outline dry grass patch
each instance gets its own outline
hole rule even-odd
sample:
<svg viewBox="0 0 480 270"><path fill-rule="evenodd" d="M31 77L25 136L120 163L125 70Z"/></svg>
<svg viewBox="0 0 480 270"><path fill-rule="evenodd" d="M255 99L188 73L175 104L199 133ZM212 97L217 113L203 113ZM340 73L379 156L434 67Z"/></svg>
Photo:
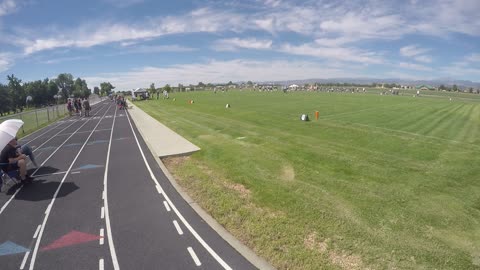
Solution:
<svg viewBox="0 0 480 270"><path fill-rule="evenodd" d="M224 182L224 186L230 189L235 191L243 198L249 198L251 191L247 189L244 185L237 183L232 183Z"/></svg>
<svg viewBox="0 0 480 270"><path fill-rule="evenodd" d="M295 171L293 167L289 164L282 166L281 177L281 179L288 181L293 181L295 178Z"/></svg>
<svg viewBox="0 0 480 270"><path fill-rule="evenodd" d="M180 156L176 157L169 157L163 158L161 159L165 166L170 170L170 169L174 169L180 166L190 159L190 157L188 156Z"/></svg>

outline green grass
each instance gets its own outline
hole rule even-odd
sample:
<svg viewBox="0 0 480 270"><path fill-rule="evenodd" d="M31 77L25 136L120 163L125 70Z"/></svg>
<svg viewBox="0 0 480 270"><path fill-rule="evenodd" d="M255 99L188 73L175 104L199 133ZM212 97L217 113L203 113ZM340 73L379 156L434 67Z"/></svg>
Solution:
<svg viewBox="0 0 480 270"><path fill-rule="evenodd" d="M197 92L171 94L169 100L152 100L134 103L154 117L203 149L181 163L168 164L179 182L218 221L243 242L280 269L480 269L480 107L480 103L469 100L404 96L381 96L377 94L325 93L269 93L229 91L225 93ZM299 120L301 113L307 113L313 121L303 122ZM320 120L314 120L314 111L320 111ZM232 104L230 109L225 108L226 103ZM195 104L187 104L191 98Z"/></svg>

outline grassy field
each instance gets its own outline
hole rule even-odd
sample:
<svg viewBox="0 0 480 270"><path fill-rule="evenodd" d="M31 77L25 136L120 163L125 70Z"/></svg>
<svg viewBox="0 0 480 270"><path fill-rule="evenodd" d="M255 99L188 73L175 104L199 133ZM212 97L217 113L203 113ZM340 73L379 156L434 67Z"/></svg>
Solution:
<svg viewBox="0 0 480 270"><path fill-rule="evenodd" d="M480 269L480 102L469 99L457 99L403 96L386 96L364 93L269 93L229 91L225 93L202 92L172 93L169 100L140 101L135 103L147 112L203 149L187 158L164 160L180 183L195 200L234 235L279 269ZM304 123L298 119L302 113L308 113L312 121ZM320 117L317 122L314 118L314 111L319 111ZM191 98L195 104L187 104ZM232 108L224 108L228 102Z"/></svg>

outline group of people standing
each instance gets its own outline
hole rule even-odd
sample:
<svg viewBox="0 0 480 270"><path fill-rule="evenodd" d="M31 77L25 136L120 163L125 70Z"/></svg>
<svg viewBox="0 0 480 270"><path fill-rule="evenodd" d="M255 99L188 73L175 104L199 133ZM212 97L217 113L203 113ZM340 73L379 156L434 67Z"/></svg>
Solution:
<svg viewBox="0 0 480 270"><path fill-rule="evenodd" d="M83 100L80 98L75 98L73 99L68 99L67 104L67 109L69 113L70 116L73 116L73 113L78 116L83 116L88 117L91 109L90 104L87 98L83 98Z"/></svg>
<svg viewBox="0 0 480 270"><path fill-rule="evenodd" d="M115 100L119 110L123 109L127 109L127 104L124 96L116 95L114 96L114 100Z"/></svg>

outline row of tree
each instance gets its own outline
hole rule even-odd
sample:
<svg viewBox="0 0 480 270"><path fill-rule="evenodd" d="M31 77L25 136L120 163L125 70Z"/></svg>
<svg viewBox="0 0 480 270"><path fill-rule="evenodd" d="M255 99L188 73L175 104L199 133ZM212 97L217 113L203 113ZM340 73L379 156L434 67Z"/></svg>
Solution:
<svg viewBox="0 0 480 270"><path fill-rule="evenodd" d="M23 81L12 74L7 76L7 84L0 83L0 116L6 114L13 112L23 111L25 107L40 107L50 105L59 102L65 102L66 99L71 97L80 98L88 98L91 92L85 80L78 78L74 79L72 75L68 73L63 73L58 75L56 79L47 79L21 83ZM98 87L94 88L95 93L101 95L109 95L115 87L108 82L104 82Z"/></svg>

